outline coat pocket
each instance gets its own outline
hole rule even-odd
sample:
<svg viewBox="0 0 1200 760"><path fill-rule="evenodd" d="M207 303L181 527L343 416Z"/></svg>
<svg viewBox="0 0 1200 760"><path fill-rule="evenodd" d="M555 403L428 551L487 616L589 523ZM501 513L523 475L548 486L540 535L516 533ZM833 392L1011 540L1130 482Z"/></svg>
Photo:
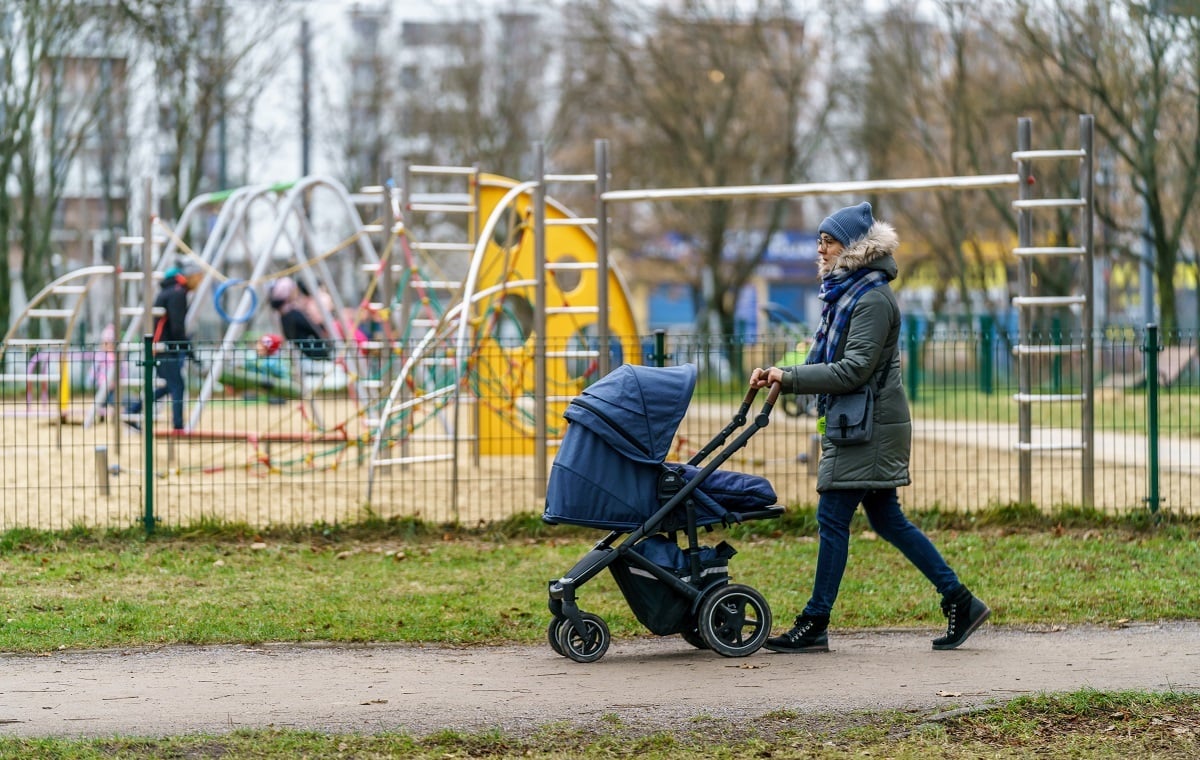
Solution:
<svg viewBox="0 0 1200 760"><path fill-rule="evenodd" d="M851 446L864 444L870 441L873 433L874 395L872 388L868 385L852 392L830 397L826 412L825 436L836 446Z"/></svg>

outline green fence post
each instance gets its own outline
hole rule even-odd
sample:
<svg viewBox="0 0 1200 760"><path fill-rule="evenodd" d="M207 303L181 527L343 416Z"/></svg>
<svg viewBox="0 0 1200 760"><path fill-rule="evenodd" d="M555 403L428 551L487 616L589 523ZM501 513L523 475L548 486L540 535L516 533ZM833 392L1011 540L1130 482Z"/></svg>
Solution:
<svg viewBox="0 0 1200 760"><path fill-rule="evenodd" d="M1144 347L1146 379L1147 427L1148 446L1147 457L1149 494L1147 499L1152 513L1156 513L1160 505L1159 456L1159 414L1158 393L1159 389L1158 354L1160 350L1157 325L1152 323L1146 326Z"/></svg>
<svg viewBox="0 0 1200 760"><path fill-rule="evenodd" d="M1051 392L1055 394L1061 394L1062 390L1062 354L1053 354L1051 360ZM1053 314L1051 322L1051 344L1056 346L1063 345L1062 330L1062 322L1061 317L1057 314Z"/></svg>
<svg viewBox="0 0 1200 760"><path fill-rule="evenodd" d="M915 402L918 398L918 388L920 375L919 358L919 337L917 333L917 321L914 315L906 316L907 328L907 376L908 394L910 402Z"/></svg>
<svg viewBox="0 0 1200 760"><path fill-rule="evenodd" d="M665 330L655 330L654 351L651 358L654 367L665 367L667 357L665 351L666 341Z"/></svg>
<svg viewBox="0 0 1200 760"><path fill-rule="evenodd" d="M154 384L156 360L154 356L153 336L146 334L143 338L143 382L141 392L142 397L144 464L144 528L148 537L154 530L154 433L153 429L154 411Z"/></svg>
<svg viewBox="0 0 1200 760"><path fill-rule="evenodd" d="M980 319L980 352L978 364L978 387L981 392L988 395L993 394L994 356L994 318L990 315L983 315Z"/></svg>

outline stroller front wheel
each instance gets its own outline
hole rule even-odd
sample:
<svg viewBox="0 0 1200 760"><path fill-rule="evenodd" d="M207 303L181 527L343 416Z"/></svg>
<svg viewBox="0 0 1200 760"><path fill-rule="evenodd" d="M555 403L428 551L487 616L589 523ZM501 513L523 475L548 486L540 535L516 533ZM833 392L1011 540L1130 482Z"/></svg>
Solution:
<svg viewBox="0 0 1200 760"><path fill-rule="evenodd" d="M612 639L609 630L603 619L593 613L583 613L581 616L585 631L580 631L569 618L563 620L558 627L558 643L564 655L577 662L586 663L597 661L606 653Z"/></svg>
<svg viewBox="0 0 1200 760"><path fill-rule="evenodd" d="M561 656L566 656L558 640L559 631L562 625L567 620L564 618L553 618L550 622L547 629L547 637L550 645L555 652Z"/></svg>
<svg viewBox="0 0 1200 760"><path fill-rule="evenodd" d="M754 588L737 584L729 584L712 591L702 603L698 619L699 634L712 650L725 657L741 657L750 655L761 648L769 634L772 622L771 611L764 597Z"/></svg>

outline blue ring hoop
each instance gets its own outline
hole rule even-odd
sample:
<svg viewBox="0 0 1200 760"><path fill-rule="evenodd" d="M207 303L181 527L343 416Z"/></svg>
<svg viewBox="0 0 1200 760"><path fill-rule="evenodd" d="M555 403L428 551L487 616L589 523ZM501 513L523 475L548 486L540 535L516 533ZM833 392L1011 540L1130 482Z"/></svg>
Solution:
<svg viewBox="0 0 1200 760"><path fill-rule="evenodd" d="M231 323L244 323L250 320L256 312L258 304L258 294L252 287L248 291L251 296L251 303L245 315L231 316L222 308L222 300L225 292L228 288L245 283L245 280L236 278L224 281L215 289L213 299L215 309L221 318Z"/></svg>

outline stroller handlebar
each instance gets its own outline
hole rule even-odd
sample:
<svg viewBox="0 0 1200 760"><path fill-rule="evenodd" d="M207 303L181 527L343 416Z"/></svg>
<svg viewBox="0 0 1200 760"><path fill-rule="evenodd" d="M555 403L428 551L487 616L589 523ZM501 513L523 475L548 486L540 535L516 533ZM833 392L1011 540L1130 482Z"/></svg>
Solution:
<svg viewBox="0 0 1200 760"><path fill-rule="evenodd" d="M770 389L765 404L768 407L773 407L781 393L782 386L781 382L775 381L770 384ZM743 400L740 414L746 414L749 410L757 395L759 389L752 386L747 392Z"/></svg>

